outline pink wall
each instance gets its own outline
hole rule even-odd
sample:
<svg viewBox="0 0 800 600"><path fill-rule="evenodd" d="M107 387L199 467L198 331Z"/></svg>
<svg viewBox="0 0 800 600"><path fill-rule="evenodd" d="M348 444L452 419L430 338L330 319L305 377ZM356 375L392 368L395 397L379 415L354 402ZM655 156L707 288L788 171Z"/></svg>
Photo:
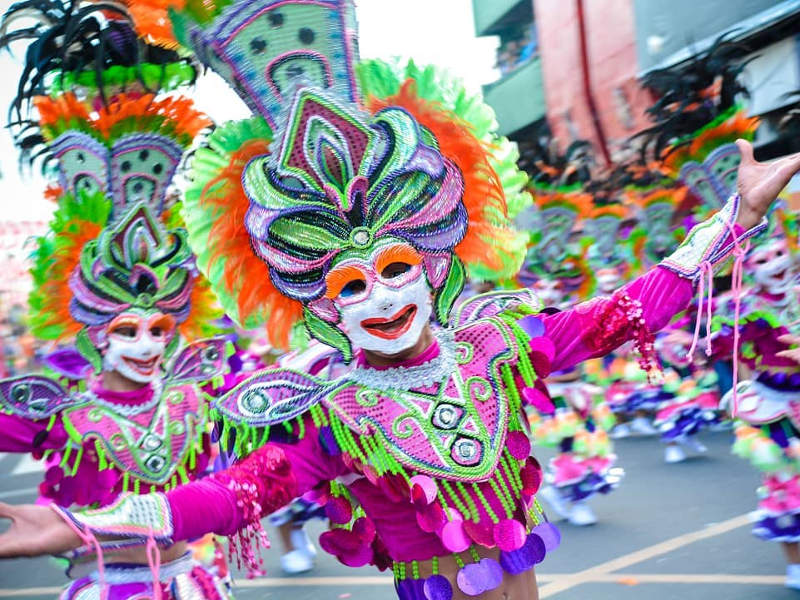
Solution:
<svg viewBox="0 0 800 600"><path fill-rule="evenodd" d="M583 0L591 87L612 158L619 153L626 139L649 124L644 111L652 104L649 94L638 86L636 79L637 69L634 20L632 0ZM597 146L599 141L585 97L580 58L579 32L575 0L533 0L538 33L547 108L547 117L555 135L563 147L576 138L587 139Z"/></svg>

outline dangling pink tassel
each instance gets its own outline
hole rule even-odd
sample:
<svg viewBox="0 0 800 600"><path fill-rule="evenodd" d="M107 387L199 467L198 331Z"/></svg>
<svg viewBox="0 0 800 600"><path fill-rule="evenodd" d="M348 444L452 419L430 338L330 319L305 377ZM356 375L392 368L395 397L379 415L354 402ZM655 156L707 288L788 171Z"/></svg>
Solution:
<svg viewBox="0 0 800 600"><path fill-rule="evenodd" d="M51 509L55 511L87 546L94 547L97 557L98 583L100 587L100 596L101 600L107 600L109 591L105 577L104 563L102 547L94 535L89 529L83 530L59 507L54 504L50 504Z"/></svg>

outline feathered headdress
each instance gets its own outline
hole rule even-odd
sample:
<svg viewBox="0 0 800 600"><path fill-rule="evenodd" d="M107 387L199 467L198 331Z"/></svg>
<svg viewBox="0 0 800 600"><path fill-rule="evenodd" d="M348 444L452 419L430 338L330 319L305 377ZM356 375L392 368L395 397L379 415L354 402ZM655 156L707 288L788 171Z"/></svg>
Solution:
<svg viewBox="0 0 800 600"><path fill-rule="evenodd" d="M738 165L741 159L738 149L733 142L739 138L752 139L759 120L747 118L737 105L737 97L748 93L738 78L748 62L740 60L744 50L740 46L727 41L729 34L724 34L705 52L698 55L687 65L649 72L642 83L661 97L648 111L655 125L633 137L643 138L642 149L643 157L662 162L668 175L679 180L701 203L704 211L718 209L735 190Z"/></svg>
<svg viewBox="0 0 800 600"><path fill-rule="evenodd" d="M173 12L179 42L191 44L211 66L229 79L258 115L245 124L228 124L211 135L207 148L196 155L192 188L187 193L184 211L200 267L208 276L229 313L248 328L267 319L274 344L286 347L290 326L302 316L312 335L350 355L349 342L335 326L339 314L325 295L325 276L333 261L344 252L367 248L387 236L407 242L421 255L429 282L434 291L437 318L444 323L466 277L465 265L483 265L485 271L509 271L519 259L509 249L517 238L509 228L505 187L492 163L505 167L504 180L515 197L520 196L520 176L508 165L514 156L500 145L496 154L485 110L470 106L469 96L447 99L432 93L426 82L439 75L410 66L396 70L373 61L362 68L363 95L358 93L354 24L350 1L328 0L313 3L240 0L225 6L186 2L183 11ZM477 128L468 117L480 117Z"/></svg>
<svg viewBox="0 0 800 600"><path fill-rule="evenodd" d="M145 56L121 5L109 2L86 6L72 2L16 3L4 17L5 42L36 37L29 48L18 95L12 106L25 125L17 140L30 161L43 156L46 164L55 164L60 187L47 193L58 202L50 233L39 239L32 270L35 287L30 296L32 329L41 338L65 340L75 337L82 353L98 367L103 328L118 312L132 308L161 310L173 315L181 331L189 337L205 334L213 303L207 284L199 282L185 233L167 210L166 193L181 157L199 132L210 125L209 119L194 109L189 99L173 96L158 99L139 85L134 91L104 97L108 76L114 81L115 66L139 71L138 57ZM27 29L7 33L19 17L38 15L41 22ZM90 72L101 95L87 94L80 84ZM39 114L23 118L23 110L29 107L29 99ZM74 82L74 89L63 91L64 82Z"/></svg>

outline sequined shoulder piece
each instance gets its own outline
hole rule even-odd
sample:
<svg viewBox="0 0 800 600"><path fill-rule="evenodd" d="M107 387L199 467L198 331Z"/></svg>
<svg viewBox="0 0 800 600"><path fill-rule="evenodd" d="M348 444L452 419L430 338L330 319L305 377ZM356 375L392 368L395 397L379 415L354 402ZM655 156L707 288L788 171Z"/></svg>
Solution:
<svg viewBox="0 0 800 600"><path fill-rule="evenodd" d="M195 341L185 346L172 361L169 369L168 378L170 382L202 382L209 381L224 374L227 368L227 359L232 350L228 342L223 338L214 338Z"/></svg>
<svg viewBox="0 0 800 600"><path fill-rule="evenodd" d="M0 411L23 417L27 419L42 419L50 417L77 402L57 381L43 376L28 375L0 380Z"/></svg>

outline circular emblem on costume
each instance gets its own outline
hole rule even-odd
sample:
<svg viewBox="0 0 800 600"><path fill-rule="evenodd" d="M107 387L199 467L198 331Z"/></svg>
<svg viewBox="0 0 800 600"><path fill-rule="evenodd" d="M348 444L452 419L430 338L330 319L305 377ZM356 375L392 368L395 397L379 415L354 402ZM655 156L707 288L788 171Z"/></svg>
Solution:
<svg viewBox="0 0 800 600"><path fill-rule="evenodd" d="M463 410L460 408L451 404L443 403L438 406L435 410L432 419L433 425L438 428L447 430L456 428L462 414L463 414Z"/></svg>
<svg viewBox="0 0 800 600"><path fill-rule="evenodd" d="M21 404L25 404L29 402L32 396L32 392L30 384L26 382L23 382L12 385L10 392L10 396L15 403Z"/></svg>
<svg viewBox="0 0 800 600"><path fill-rule="evenodd" d="M146 293L142 293L138 295L136 303L137 305L141 306L150 307L153 303L153 298L151 294Z"/></svg>
<svg viewBox="0 0 800 600"><path fill-rule="evenodd" d="M353 246L357 248L363 248L369 246L372 241L372 235L368 228L364 227L355 227L350 234L350 240Z"/></svg>
<svg viewBox="0 0 800 600"><path fill-rule="evenodd" d="M241 396L239 402L239 407L243 414L247 414L255 416L264 414L270 405L271 400L267 392L257 387L254 387L244 392Z"/></svg>
<svg viewBox="0 0 800 600"><path fill-rule="evenodd" d="M453 443L451 454L452 458L459 464L465 466L471 466L480 462L482 453L482 448L480 442L474 439L464 437L460 437Z"/></svg>

